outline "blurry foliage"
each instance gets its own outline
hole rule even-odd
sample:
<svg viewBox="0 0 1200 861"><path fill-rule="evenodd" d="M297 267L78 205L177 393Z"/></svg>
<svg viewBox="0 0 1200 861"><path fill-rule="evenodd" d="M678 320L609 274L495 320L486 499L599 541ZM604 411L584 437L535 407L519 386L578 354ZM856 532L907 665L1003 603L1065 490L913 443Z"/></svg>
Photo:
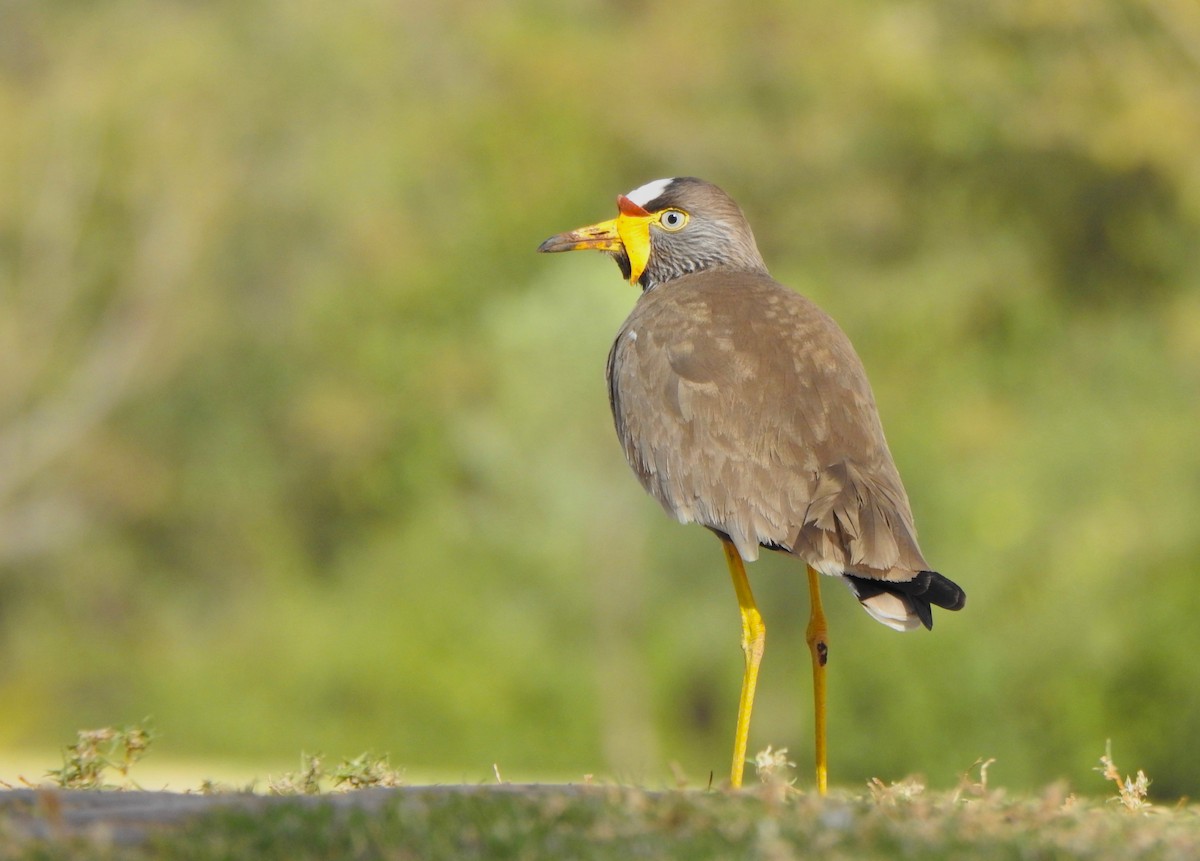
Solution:
<svg viewBox="0 0 1200 861"><path fill-rule="evenodd" d="M542 237L611 214L614 195L660 175L698 174L721 184L745 206L773 272L832 311L864 354L931 560L968 590L969 606L927 635L898 636L869 621L831 581L833 781L921 772L945 782L984 755L1005 785L1088 779L1098 740L1111 737L1154 776L1156 794L1196 794L1200 564L1200 19L1191 0L699 4L511 3L51 3L17 0L0 5L0 625L0 746L50 746L75 728L155 715L163 752L286 763L302 748L386 750L406 770L485 780L496 761L515 779L600 773L665 783L673 760L694 776L724 769L741 669L735 606L716 544L700 529L673 526L637 488L612 437L601 373L609 341L635 297L605 260L534 256ZM803 775L810 728L802 579L791 561L771 558L752 571L771 633L752 745L790 747Z"/></svg>

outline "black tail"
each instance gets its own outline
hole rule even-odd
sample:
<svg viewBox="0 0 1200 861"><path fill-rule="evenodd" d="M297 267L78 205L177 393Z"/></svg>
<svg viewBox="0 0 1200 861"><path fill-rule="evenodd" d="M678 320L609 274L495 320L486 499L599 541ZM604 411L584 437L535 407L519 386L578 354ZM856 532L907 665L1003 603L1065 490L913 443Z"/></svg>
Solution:
<svg viewBox="0 0 1200 861"><path fill-rule="evenodd" d="M931 605L954 611L960 610L965 604L965 592L955 583L937 572L921 571L911 581L895 582L860 577L849 574L845 575L859 601L865 603L870 599L886 593L900 598L920 620L921 624L928 629L932 629L932 616Z"/></svg>

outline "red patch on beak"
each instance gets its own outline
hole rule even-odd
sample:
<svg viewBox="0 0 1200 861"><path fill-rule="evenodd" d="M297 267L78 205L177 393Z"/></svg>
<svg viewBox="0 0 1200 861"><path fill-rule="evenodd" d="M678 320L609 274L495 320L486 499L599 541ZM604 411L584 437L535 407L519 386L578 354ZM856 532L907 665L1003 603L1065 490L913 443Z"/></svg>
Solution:
<svg viewBox="0 0 1200 861"><path fill-rule="evenodd" d="M618 196L617 200L620 213L627 216L640 217L647 217L651 214L641 206L634 202L623 194Z"/></svg>

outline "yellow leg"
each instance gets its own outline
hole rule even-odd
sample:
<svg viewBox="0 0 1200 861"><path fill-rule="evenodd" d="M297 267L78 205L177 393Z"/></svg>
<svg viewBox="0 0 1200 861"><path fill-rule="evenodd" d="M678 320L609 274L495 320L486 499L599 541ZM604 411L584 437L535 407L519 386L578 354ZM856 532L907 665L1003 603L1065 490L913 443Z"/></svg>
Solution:
<svg viewBox="0 0 1200 861"><path fill-rule="evenodd" d="M816 779L818 792L823 797L827 792L826 667L828 656L828 633L820 596L819 572L808 566L808 578L811 610L806 635L812 658L813 674L815 722L814 720Z"/></svg>
<svg viewBox="0 0 1200 861"><path fill-rule="evenodd" d="M765 626L754 600L741 556L730 541L722 539L723 548L732 578L739 606L742 625L742 646L745 656L745 667L740 697L731 773L731 785L735 788L741 787L747 748L750 721L759 667L764 652L765 640Z"/></svg>

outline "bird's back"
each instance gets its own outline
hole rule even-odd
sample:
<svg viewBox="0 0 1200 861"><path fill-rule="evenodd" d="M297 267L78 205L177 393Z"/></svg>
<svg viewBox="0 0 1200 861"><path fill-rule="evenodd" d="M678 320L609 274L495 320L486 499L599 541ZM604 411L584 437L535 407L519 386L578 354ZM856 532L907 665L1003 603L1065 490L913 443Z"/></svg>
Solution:
<svg viewBox="0 0 1200 861"><path fill-rule="evenodd" d="M865 371L849 340L833 320L810 301L761 273L717 268L667 281L644 293L619 332L608 359L608 383L615 424L627 458L645 488L680 522L696 521L729 537L746 560L755 559L760 545L796 554L822 573L855 575L875 580L908 581L928 568L917 545L909 502L887 446Z"/></svg>

